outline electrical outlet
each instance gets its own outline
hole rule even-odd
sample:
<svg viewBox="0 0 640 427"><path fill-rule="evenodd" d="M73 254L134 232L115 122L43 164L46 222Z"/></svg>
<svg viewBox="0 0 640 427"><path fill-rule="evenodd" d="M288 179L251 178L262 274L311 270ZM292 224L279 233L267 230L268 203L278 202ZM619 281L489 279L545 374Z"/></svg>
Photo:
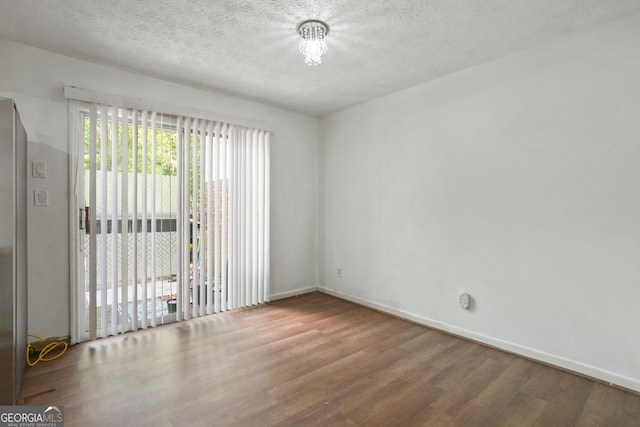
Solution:
<svg viewBox="0 0 640 427"><path fill-rule="evenodd" d="M459 304L462 309L467 310L469 309L471 301L471 296L467 293L461 293L459 296Z"/></svg>
<svg viewBox="0 0 640 427"><path fill-rule="evenodd" d="M338 267L337 270L337 277L341 278L343 273L342 268L343 267Z"/></svg>

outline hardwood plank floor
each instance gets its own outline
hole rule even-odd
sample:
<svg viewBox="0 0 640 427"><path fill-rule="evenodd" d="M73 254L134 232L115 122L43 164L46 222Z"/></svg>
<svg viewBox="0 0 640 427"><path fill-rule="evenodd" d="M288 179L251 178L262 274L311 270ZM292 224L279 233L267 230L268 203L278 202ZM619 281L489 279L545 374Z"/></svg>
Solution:
<svg viewBox="0 0 640 427"><path fill-rule="evenodd" d="M640 396L402 320L320 293L313 293L268 304L262 307L215 315L73 346L62 358L27 369L19 403L27 405L64 405L66 426L463 426L640 426Z"/></svg>

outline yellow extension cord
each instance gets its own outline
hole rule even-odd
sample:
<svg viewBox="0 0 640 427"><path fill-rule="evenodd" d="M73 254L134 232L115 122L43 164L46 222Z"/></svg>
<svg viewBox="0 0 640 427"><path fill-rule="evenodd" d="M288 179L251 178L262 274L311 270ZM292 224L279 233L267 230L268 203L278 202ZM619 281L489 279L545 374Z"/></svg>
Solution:
<svg viewBox="0 0 640 427"><path fill-rule="evenodd" d="M44 345L45 341L42 337L36 336L37 335L28 334L28 337L32 337L39 340L41 349L35 361L31 362L31 354L36 352L36 347L33 347L30 342L27 344L26 353L26 361L29 366L35 366L38 362L43 361L51 361L56 359L63 355L66 350L67 350L68 346L67 342L63 341L53 341L46 345ZM58 348L60 345L62 348L58 353L51 356L46 356L50 353Z"/></svg>

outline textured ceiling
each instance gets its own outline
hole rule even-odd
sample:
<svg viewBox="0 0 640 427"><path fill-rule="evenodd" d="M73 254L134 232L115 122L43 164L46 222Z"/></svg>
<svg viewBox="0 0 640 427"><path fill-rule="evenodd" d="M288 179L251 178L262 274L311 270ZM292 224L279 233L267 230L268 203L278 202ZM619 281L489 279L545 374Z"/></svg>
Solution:
<svg viewBox="0 0 640 427"><path fill-rule="evenodd" d="M552 39L595 24L640 11L640 0L327 0L323 1L283 0L124 0L0 0L0 37L75 57L137 71L170 80L233 94L311 115L321 116L347 106L428 81L449 73L492 60L548 39ZM319 67L307 67L297 49L299 39L295 26L309 18L321 19L329 24L328 51Z"/></svg>

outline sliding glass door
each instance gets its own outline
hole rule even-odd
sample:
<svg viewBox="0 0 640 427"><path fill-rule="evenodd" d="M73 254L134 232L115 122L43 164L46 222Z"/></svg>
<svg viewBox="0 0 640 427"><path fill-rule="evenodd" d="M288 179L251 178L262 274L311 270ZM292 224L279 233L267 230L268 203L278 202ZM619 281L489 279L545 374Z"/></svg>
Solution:
<svg viewBox="0 0 640 427"><path fill-rule="evenodd" d="M76 167L72 174L78 220L75 255L76 277L72 339L76 342L110 335L268 301L269 225L269 133L219 122L95 104L73 102L70 110L74 127Z"/></svg>

